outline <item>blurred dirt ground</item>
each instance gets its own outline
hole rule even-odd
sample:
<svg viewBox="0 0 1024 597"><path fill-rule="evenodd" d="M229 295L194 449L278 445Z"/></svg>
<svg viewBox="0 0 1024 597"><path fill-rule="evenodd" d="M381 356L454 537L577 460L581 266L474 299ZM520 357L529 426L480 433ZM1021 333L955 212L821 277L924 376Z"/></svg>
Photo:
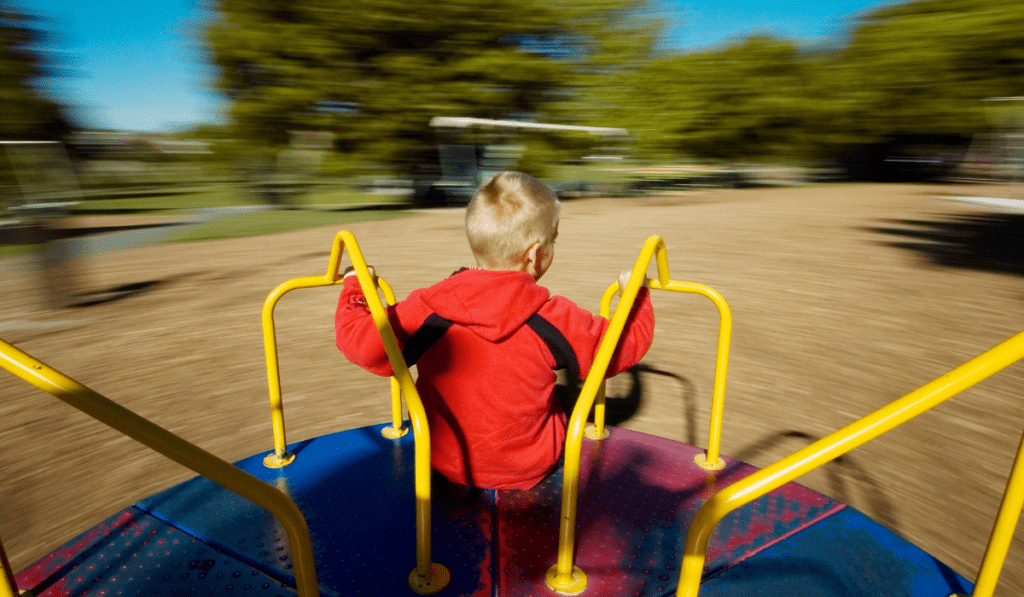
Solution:
<svg viewBox="0 0 1024 597"><path fill-rule="evenodd" d="M594 311L604 288L633 263L646 236L657 233L666 240L672 278L705 283L725 295L734 316L722 452L762 467L905 394L1024 329L1024 218L943 199L947 196L1022 197L1018 186L838 185L754 190L714 190L641 198L566 201L554 264L542 282ZM99 392L231 462L272 447L260 318L263 301L275 285L292 278L325 273L334 227L245 239L149 247L95 255L79 263L78 287L96 298L86 307L45 310L34 272L26 258L4 260L0 302L0 337ZM969 578L975 576L1024 424L1024 365L1017 364L892 433L801 479L805 485L849 503L921 546ZM4 372L0 377L0 533L15 571L137 499L193 476L189 473ZM621 426L705 446L719 315L710 301L696 295L655 293L656 339L641 368L610 383L610 411ZM388 382L354 368L333 348L334 289L292 291L276 307L288 441L388 420ZM351 224L367 259L401 296L470 263L459 210L442 210L395 220ZM1024 537L1015 539L996 594L1024 595Z"/></svg>

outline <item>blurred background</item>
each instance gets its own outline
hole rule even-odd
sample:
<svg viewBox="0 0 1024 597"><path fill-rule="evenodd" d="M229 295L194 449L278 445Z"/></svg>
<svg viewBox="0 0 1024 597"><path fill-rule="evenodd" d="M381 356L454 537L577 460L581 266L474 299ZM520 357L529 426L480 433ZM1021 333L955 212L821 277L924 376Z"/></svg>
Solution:
<svg viewBox="0 0 1024 597"><path fill-rule="evenodd" d="M1020 142L1024 89L1024 5L1004 0L789 2L783 9L736 1L546 0L367 1L343 4L321 0L237 0L136 3L96 0L83 7L40 0L2 1L0 28L0 186L0 233L9 253L37 238L16 227L28 217L97 212L254 205L329 208L355 203L459 203L487 173L512 166L543 177L565 194L639 194L705 185L791 184L817 180L1018 180L1022 176ZM501 123L442 126L452 118L478 118ZM516 123L546 123L560 127L523 129Z"/></svg>
<svg viewBox="0 0 1024 597"><path fill-rule="evenodd" d="M244 399L266 405L257 312L271 286L296 275L321 271L327 241L288 236L288 249L222 243L176 254L164 246L116 260L88 254L149 244L233 238L393 217L421 207L462 204L488 173L507 168L527 170L567 197L619 197L598 213L581 213L604 200L566 204L579 225L563 229L561 294L590 301L602 288L585 286L596 263L630 263L635 254L583 232L612 222L618 235L660 233L686 256L686 271L722 290L745 311L729 375L736 455L767 435L759 426L793 419L782 407L810 396L839 396L848 378L890 400L981 351L1020 329L1021 217L962 210L948 218L900 184L889 197L868 187L766 190L763 206L728 190L719 209L675 214L669 208L691 189L787 186L851 181L940 183L957 194L973 183L1002 183L979 191L1018 198L1024 175L1024 3L1008 0L833 1L641 0L166 0L0 1L0 333L59 367L75 357L83 362L70 372L118 399L146 401L140 411L227 457L243 457L264 446L263 411L235 409ZM139 498L182 478L125 460L113 478L83 473L93 452L121 440L95 441L59 416L43 417L35 391L1 375L6 420L0 502L22 515L0 519L16 569L113 512L83 488ZM988 429L971 453L916 466L925 452L916 447L866 455L856 487L868 487L907 457L918 469L943 473L938 491L895 491L885 500L849 500L971 575L1000 494L1009 462L989 463L990 453L1012 455L1019 384L1010 384L920 431L926 442ZM463 241L460 216L435 209L427 237L412 224L360 228L373 255L394 251L405 283L426 284L463 264L446 249ZM972 530L925 535L920 495L951 493L949 487L985 487L986 511L963 499L937 519ZM333 297L303 310L301 345L322 324L326 364L302 361L309 379L328 375L340 360L329 341ZM867 412L870 402L847 407L837 399L797 410L795 426L777 432L824 435L835 416ZM306 403L306 430L324 431L343 417L328 418L316 388L288 404ZM181 393L218 412L205 426L187 411L172 421L168 398ZM797 295L812 308L772 302L792 291L782 266L797 271ZM27 460L25 445L48 424L53 438ZM905 272L925 267L948 269L920 287ZM1020 594L1024 575L1018 562L1004 583L1005 595ZM906 337L895 334L916 314L930 326ZM43 281L42 302L24 291L29 277ZM678 364L684 348L669 346L661 363ZM222 367L234 367L243 389L224 382ZM73 509L62 502L70 490L81 496ZM34 498L44 494L61 503L45 508ZM367 408L366 424L387 415ZM942 340L918 338L941 328ZM208 294L199 286L227 282Z"/></svg>

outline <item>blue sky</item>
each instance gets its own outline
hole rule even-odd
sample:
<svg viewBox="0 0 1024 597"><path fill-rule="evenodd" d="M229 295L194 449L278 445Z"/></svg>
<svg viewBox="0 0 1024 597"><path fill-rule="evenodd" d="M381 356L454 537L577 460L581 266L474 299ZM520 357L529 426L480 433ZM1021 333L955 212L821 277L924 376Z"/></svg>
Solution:
<svg viewBox="0 0 1024 597"><path fill-rule="evenodd" d="M73 114L83 125L100 128L165 131L184 126L221 120L224 102L211 88L215 73L197 39L207 17L205 0L15 0L24 11L43 18L42 28L52 34L46 48L53 52L54 62L68 73L50 85L52 94L73 109ZM786 2L723 0L660 0L660 11L667 20L666 45L672 48L693 49L713 47L757 33L767 33L808 42L844 33L855 16L885 3L881 0L790 0Z"/></svg>

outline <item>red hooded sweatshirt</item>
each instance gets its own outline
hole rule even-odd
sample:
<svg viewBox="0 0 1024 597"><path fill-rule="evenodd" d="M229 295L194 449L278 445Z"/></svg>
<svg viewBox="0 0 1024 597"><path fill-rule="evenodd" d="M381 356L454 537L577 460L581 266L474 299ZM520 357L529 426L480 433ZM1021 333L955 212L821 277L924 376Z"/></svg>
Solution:
<svg viewBox="0 0 1024 597"><path fill-rule="evenodd" d="M401 347L433 312L455 323L418 360L417 388L427 414L431 440L432 467L454 482L485 488L506 489L529 489L541 480L553 469L560 457L566 430L566 415L554 396L555 358L543 340L525 324L536 312L563 333L578 358L581 380L588 374L609 320L585 311L564 297L552 296L528 274L520 272L466 269L428 288L418 289L387 312ZM350 361L380 376L392 376L392 369L356 278L352 275L344 283L335 317L336 345ZM612 376L637 364L653 340L653 311L647 290L643 287L606 374Z"/></svg>

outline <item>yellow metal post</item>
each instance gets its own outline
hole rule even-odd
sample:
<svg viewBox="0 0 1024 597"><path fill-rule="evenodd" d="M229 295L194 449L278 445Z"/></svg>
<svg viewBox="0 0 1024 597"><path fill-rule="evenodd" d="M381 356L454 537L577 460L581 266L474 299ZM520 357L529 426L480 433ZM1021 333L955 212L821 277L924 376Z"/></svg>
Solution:
<svg viewBox="0 0 1024 597"><path fill-rule="evenodd" d="M410 587L420 594L433 594L445 588L450 582L450 572L442 565L431 561L431 498L430 475L430 436L425 411L384 308L376 292L376 286L354 237L348 230L337 233L328 272L336 272L341 247L346 248L391 365L407 405L415 439L414 455L417 532L417 563L409 578Z"/></svg>
<svg viewBox="0 0 1024 597"><path fill-rule="evenodd" d="M392 376L390 385L391 389L392 425L381 430L382 436L389 439L397 439L406 435L409 430L403 423L401 401L401 386L396 377ZM395 305L397 301L394 293L389 284L380 278L374 279L384 294L387 305Z"/></svg>
<svg viewBox="0 0 1024 597"><path fill-rule="evenodd" d="M645 243L614 315L611 319L590 371L581 390L580 397L569 421L565 446L565 457L557 563L546 572L546 583L554 591L567 595L578 594L584 590L587 582L585 573L573 564L575 524L582 440L586 418L595 400L633 304L645 277L646 271L652 257L657 256L659 280L667 285L669 281L667 259L663 241L660 236L652 235Z"/></svg>
<svg viewBox="0 0 1024 597"><path fill-rule="evenodd" d="M1024 502L1024 436L1022 436L997 516L971 597L989 597L993 594L1007 554Z"/></svg>
<svg viewBox="0 0 1024 597"><path fill-rule="evenodd" d="M670 280L665 284L660 280L649 280L651 289L657 289L700 294L710 299L718 309L720 320L709 432L708 447L705 453L695 455L694 460L701 467L710 470L720 470L726 465L720 457L721 432L723 421L724 405L732 322L731 311L722 295L710 287L695 283ZM613 283L606 290L602 298L600 311L602 316L609 318L611 300L619 291L617 283ZM595 404L595 437L603 430L604 397L602 393ZM599 414L602 418L598 424Z"/></svg>
<svg viewBox="0 0 1024 597"><path fill-rule="evenodd" d="M391 395L392 425L381 429L381 436L390 439L397 439L404 436L408 433L409 429L403 425L401 402L401 387L397 378L392 377L390 381Z"/></svg>
<svg viewBox="0 0 1024 597"><path fill-rule="evenodd" d="M450 573L444 566L431 561L430 437L424 409L377 291L379 286L389 304L395 304L395 296L390 286L382 279L371 274L355 238L350 231L343 230L335 235L326 275L295 279L281 284L268 297L263 308L263 325L274 436L274 452L263 461L268 466L284 466L293 458L286 450L282 402L273 317L273 310L282 295L294 289L342 284L339 269L343 252L347 249L356 275L393 370L392 385L392 427L381 431L385 437L400 437L406 433L401 417L401 398L405 398L415 439L414 449L417 539L417 564L410 576L410 584L414 591L424 594L437 593L450 583Z"/></svg>
<svg viewBox="0 0 1024 597"><path fill-rule="evenodd" d="M688 530L677 593L681 597L697 597L708 542L715 526L728 513L871 440L928 410L1024 357L1024 331L905 396L718 492L699 509ZM1014 496L1009 503L1005 502L1001 514L1015 506L1019 512L1018 496ZM1022 482L1019 474L1011 477L1011 484L1016 492ZM1003 528L1010 522L1008 516L997 523L997 528ZM1019 472L1019 461L1014 465L1015 473ZM1009 540L1000 538L997 543Z"/></svg>
<svg viewBox="0 0 1024 597"><path fill-rule="evenodd" d="M728 360L731 338L732 317L728 305L722 295L708 286L690 282L671 281L666 285L657 280L651 280L651 288L699 294L708 298L714 303L719 312L720 320L710 422L709 429L708 447L705 454L698 454L693 458L699 466L708 470L721 470L726 464L720 456L721 433L723 418Z"/></svg>
<svg viewBox="0 0 1024 597"><path fill-rule="evenodd" d="M296 457L286 450L287 443L286 439L280 378L274 318L274 310L279 300L287 293L298 288L311 288L337 284L341 282L338 277L338 267L340 263L342 248L336 237L331 253L327 270L324 276L313 276L294 279L281 284L270 293L264 303L262 314L262 323L269 392L274 451L264 459L264 465L271 468L279 468L289 465Z"/></svg>
<svg viewBox="0 0 1024 597"><path fill-rule="evenodd" d="M15 576L5 552L1 540L0 542L0 597L18 597L19 593L15 580Z"/></svg>
<svg viewBox="0 0 1024 597"><path fill-rule="evenodd" d="M287 535L290 545L298 593L304 597L319 595L313 557L313 551L306 522L298 508L287 496L253 476L180 438L46 365L8 343L0 339L0 366L34 386L60 399L90 416L268 510L279 520Z"/></svg>
<svg viewBox="0 0 1024 597"><path fill-rule="evenodd" d="M277 350L274 314L275 307L284 294L299 288L311 288L336 285L342 283L337 270L340 260L342 247L335 240L327 272L324 276L313 276L294 279L281 284L270 293L265 301L262 313L262 326L267 369L274 451L263 459L264 465L270 468L282 468L294 461L295 456L287 451L280 372ZM401 437L409 431L403 427L401 415L401 395L397 381L392 381L392 406L393 416L392 427L383 429L381 434L392 439ZM378 285L384 294L388 305L394 305L396 301L395 295L389 284L381 278L375 278L374 297Z"/></svg>
<svg viewBox="0 0 1024 597"><path fill-rule="evenodd" d="M602 380L597 392L593 408L594 412L594 421L593 425L587 424L584 431L584 436L593 440L602 440L610 437L610 432L605 428L606 408L606 388L607 384L606 380Z"/></svg>
<svg viewBox="0 0 1024 597"><path fill-rule="evenodd" d="M333 280L327 282L324 277L314 276L290 280L276 287L265 300L262 315L263 334L268 380L274 448L274 452L264 459L264 465L271 468L279 468L289 465L296 457L286 450L287 443L286 439L280 378L274 319L273 315L275 306L284 294L298 288L307 288L333 284Z"/></svg>
<svg viewBox="0 0 1024 597"><path fill-rule="evenodd" d="M600 387L598 389L593 408L594 412L594 424L585 426L584 435L587 439L598 440L606 439L611 435L605 427L606 411L606 396L607 380L602 378ZM619 286L617 282L610 285L603 294L600 306L600 315L606 319L611 319L610 307L612 298L619 293Z"/></svg>

